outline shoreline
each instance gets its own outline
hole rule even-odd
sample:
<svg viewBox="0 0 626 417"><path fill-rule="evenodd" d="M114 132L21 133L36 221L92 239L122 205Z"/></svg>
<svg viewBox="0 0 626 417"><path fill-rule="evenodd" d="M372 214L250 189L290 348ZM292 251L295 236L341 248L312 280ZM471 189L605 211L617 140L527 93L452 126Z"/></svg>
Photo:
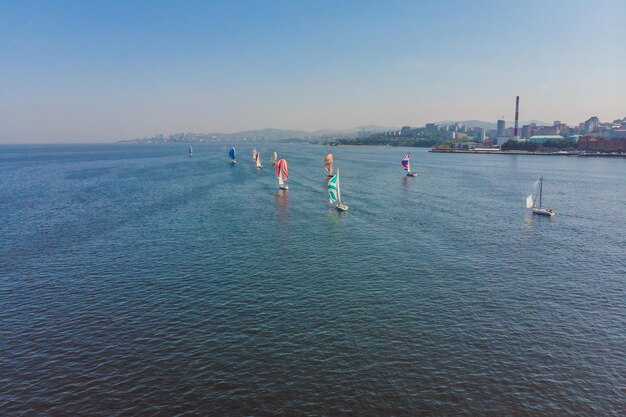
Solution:
<svg viewBox="0 0 626 417"><path fill-rule="evenodd" d="M626 154L596 153L584 153L562 152L544 152L540 151L532 152L520 150L512 150L508 151L492 150L442 150L430 149L429 152L436 153L452 153L475 154L489 154L512 155L519 155L558 156L581 157L603 157L626 158Z"/></svg>

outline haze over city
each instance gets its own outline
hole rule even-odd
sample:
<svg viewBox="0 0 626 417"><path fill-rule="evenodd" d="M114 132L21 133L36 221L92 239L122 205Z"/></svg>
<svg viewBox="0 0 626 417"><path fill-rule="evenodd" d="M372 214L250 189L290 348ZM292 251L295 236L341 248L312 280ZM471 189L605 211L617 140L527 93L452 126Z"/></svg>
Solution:
<svg viewBox="0 0 626 417"><path fill-rule="evenodd" d="M266 128L312 130L349 128L362 125L417 126L444 120L513 120L514 96L522 95L521 116L522 120L561 120L574 125L594 115L605 121L626 116L626 56L622 53L626 42L626 3L618 0L597 1L453 2L316 2L121 2L0 2L0 143L60 142L109 142L167 132L222 132Z"/></svg>

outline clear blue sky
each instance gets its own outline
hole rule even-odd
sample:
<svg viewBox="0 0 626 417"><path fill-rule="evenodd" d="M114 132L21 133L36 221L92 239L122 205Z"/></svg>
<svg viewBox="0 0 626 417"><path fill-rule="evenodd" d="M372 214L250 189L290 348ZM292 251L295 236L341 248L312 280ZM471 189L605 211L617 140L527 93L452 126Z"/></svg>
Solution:
<svg viewBox="0 0 626 417"><path fill-rule="evenodd" d="M603 120L626 117L626 0L569 1L234 1L0 1L0 142L107 141L151 135L157 133L231 131L269 127L310 130L375 124L388 126L421 125L429 121L476 119L492 121L503 115L512 120L515 94L521 96L521 118L576 123L596 114Z"/></svg>

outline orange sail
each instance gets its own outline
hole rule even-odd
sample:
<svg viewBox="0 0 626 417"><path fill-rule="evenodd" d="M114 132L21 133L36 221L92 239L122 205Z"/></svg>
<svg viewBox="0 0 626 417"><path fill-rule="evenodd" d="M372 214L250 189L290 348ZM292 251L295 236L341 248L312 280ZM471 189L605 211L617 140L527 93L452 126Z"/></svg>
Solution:
<svg viewBox="0 0 626 417"><path fill-rule="evenodd" d="M325 158L324 161L324 165L327 173L331 174L333 170L333 156L330 152Z"/></svg>

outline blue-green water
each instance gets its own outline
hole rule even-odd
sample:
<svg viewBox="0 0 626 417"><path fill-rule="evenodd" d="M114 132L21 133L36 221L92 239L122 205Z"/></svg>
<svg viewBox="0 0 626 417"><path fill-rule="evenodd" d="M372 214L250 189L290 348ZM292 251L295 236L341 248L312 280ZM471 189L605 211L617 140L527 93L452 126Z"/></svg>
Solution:
<svg viewBox="0 0 626 417"><path fill-rule="evenodd" d="M420 176L407 179L399 163L406 149L291 145L259 145L266 169L258 173L252 164L251 145L238 145L239 163L233 168L219 145L195 145L193 158L187 157L187 145L0 146L0 415L152 415L156 416L195 415L618 415L626 411L626 160L588 158L435 154L412 148L412 166ZM324 189L323 156L331 149L341 171L342 193L351 210L340 214L329 208ZM533 181L544 175L544 203L559 213L553 218L532 217L522 205ZM290 163L289 191L280 193L268 158L273 148Z"/></svg>

